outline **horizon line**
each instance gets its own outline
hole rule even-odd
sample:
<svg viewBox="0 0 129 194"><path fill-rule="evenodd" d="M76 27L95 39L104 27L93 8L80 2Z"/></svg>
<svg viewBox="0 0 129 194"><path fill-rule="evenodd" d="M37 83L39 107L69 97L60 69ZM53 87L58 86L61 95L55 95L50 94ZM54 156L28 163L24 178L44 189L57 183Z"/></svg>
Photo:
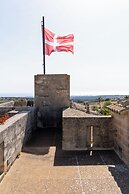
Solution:
<svg viewBox="0 0 129 194"><path fill-rule="evenodd" d="M69 95L72 96L109 96L113 95L116 96L114 95L120 96L118 95L127 96L129 95L129 93L124 93L126 92L122 93L118 92L119 93L114 92L116 93L107 93L109 92L105 93L96 93L98 92L94 93L85 93L79 92L81 93L73 93ZM7 93L2 93L4 94L0 94L0 97L33 97L34 99L34 95L32 94L18 93L9 93L11 94Z"/></svg>

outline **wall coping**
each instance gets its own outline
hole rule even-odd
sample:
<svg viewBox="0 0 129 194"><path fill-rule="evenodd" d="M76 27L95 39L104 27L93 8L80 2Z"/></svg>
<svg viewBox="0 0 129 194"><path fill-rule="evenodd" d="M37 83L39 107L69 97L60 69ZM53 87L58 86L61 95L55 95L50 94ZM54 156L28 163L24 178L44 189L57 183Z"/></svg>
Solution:
<svg viewBox="0 0 129 194"><path fill-rule="evenodd" d="M46 75L42 74L38 74L34 76L67 76L69 74L44 74Z"/></svg>
<svg viewBox="0 0 129 194"><path fill-rule="evenodd" d="M110 115L106 115L108 116L104 115L97 115L89 114L79 110L76 110L72 108L68 108L64 110L63 113L63 118L112 118L112 116Z"/></svg>
<svg viewBox="0 0 129 194"><path fill-rule="evenodd" d="M4 124L0 125L0 133L6 129L11 125L12 125L18 120L28 114L31 110L29 111L23 111L13 116L7 120L6 120Z"/></svg>
<svg viewBox="0 0 129 194"><path fill-rule="evenodd" d="M4 102L0 103L0 107L13 107L13 106L14 104L14 101L6 101L8 102ZM13 104L10 106L7 104Z"/></svg>

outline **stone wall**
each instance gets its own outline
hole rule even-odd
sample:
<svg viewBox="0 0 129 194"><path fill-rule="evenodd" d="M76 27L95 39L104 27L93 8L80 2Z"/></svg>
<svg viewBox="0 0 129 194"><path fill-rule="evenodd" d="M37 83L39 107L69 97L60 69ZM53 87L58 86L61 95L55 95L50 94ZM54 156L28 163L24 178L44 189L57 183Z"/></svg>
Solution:
<svg viewBox="0 0 129 194"><path fill-rule="evenodd" d="M0 103L0 115L1 115L8 112L8 111L12 111L10 110L14 109L14 101L10 101L8 102Z"/></svg>
<svg viewBox="0 0 129 194"><path fill-rule="evenodd" d="M0 107L7 107L14 106L14 101L10 101L8 102L0 103Z"/></svg>
<svg viewBox="0 0 129 194"><path fill-rule="evenodd" d="M35 105L38 109L38 127L42 127L40 128L47 127L61 127L62 117L62 112L63 108L69 107L70 103L70 76L65 74L60 74L56 75L52 74L53 75L36 75L35 78Z"/></svg>
<svg viewBox="0 0 129 194"><path fill-rule="evenodd" d="M0 142L0 176L4 171L4 146L3 142Z"/></svg>
<svg viewBox="0 0 129 194"><path fill-rule="evenodd" d="M124 110L126 111L123 111L119 113L114 112L114 111L112 112L113 118L113 127L115 131L114 143L115 147L114 148L117 153L124 162L129 165L129 110Z"/></svg>
<svg viewBox="0 0 129 194"><path fill-rule="evenodd" d="M12 106L6 107L2 107L1 105L0 110L0 115L1 115L10 111L14 109Z"/></svg>
<svg viewBox="0 0 129 194"><path fill-rule="evenodd" d="M3 151L2 149L1 151L2 147L1 145L0 152L4 151L4 162L2 165L2 160L0 157L0 162L1 162L0 166L4 166L4 171L6 171L16 158L20 153L24 142L24 145L30 138L33 132L36 128L36 108L35 110L34 108L29 111L25 111L17 114L6 121L5 124L0 126L0 144L3 145Z"/></svg>
<svg viewBox="0 0 129 194"><path fill-rule="evenodd" d="M69 109L64 110L63 115L63 137L62 146L63 150L85 150L90 149L88 150L103 149L113 149L114 144L113 140L112 121L112 117L110 116L100 116L88 114L78 110L67 108Z"/></svg>
<svg viewBox="0 0 129 194"><path fill-rule="evenodd" d="M35 108L30 108L30 112L29 110L27 120L25 133L24 137L23 146L26 145L26 144L31 138L34 132L36 131L37 127L37 109Z"/></svg>

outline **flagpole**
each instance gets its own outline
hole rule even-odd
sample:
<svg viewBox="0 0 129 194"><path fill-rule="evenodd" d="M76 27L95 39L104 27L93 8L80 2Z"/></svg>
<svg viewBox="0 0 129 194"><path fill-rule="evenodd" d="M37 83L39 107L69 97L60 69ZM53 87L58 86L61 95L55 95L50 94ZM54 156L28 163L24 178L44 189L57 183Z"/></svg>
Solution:
<svg viewBox="0 0 129 194"><path fill-rule="evenodd" d="M44 22L45 24L44 19L44 15L42 18L42 33L43 47L43 72L45 76L46 71L45 66L45 26Z"/></svg>

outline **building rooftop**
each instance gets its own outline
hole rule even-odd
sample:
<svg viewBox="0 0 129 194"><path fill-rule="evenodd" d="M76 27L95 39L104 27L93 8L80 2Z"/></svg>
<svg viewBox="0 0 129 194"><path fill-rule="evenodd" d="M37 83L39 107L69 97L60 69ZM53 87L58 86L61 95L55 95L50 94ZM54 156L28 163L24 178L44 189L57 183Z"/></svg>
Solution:
<svg viewBox="0 0 129 194"><path fill-rule="evenodd" d="M105 117L111 117L111 115L108 116L100 115L89 114L83 111L77 110L73 108L67 108L69 109L65 109L63 112L63 117L82 117L83 118L88 117L86 118L90 117L94 118L98 117L102 117L100 118Z"/></svg>
<svg viewBox="0 0 129 194"><path fill-rule="evenodd" d="M110 110L115 112L120 113L120 112L125 111L129 109L129 106L125 106L127 107L122 106L122 104L110 104L112 105L107 106Z"/></svg>

